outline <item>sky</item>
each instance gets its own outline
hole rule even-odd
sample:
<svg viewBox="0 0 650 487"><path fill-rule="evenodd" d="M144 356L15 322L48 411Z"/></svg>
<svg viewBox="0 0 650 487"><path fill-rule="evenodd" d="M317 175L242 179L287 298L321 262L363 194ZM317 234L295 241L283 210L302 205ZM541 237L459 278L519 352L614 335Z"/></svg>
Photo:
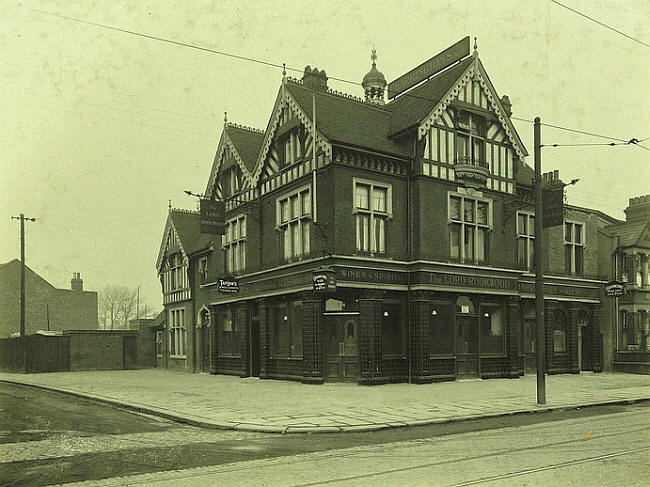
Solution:
<svg viewBox="0 0 650 487"><path fill-rule="evenodd" d="M196 202L182 191L204 191L227 111L229 122L265 129L281 82L281 69L132 35L51 15L56 14L288 66L290 75L298 77L306 64L326 71L329 76L360 82L370 67L370 49L378 50L377 66L389 82L466 36L477 37L479 55L499 95L509 95L514 116L530 120L539 115L542 122L627 140L650 137L649 48L546 0L485 2L481 0L449 1L312 1L124 0L109 2L94 0L4 0L0 6L0 44L2 48L0 90L0 263L20 257L20 224L10 218L21 213L38 221L26 223L26 264L57 287L69 288L72 272L80 272L86 289L98 290L108 285L141 286L141 302L162 310L162 296L155 265L170 202L177 208L196 209ZM542 148L543 171L558 169L563 180L581 179L567 190L569 202L622 218L629 197L650 194L650 151L627 145ZM650 2L644 0L562 0L565 4L649 45ZM575 144L605 142L609 140L542 127L542 144ZM513 121L531 156L525 161L532 166L532 123ZM362 86L330 80L331 88L362 97Z"/></svg>

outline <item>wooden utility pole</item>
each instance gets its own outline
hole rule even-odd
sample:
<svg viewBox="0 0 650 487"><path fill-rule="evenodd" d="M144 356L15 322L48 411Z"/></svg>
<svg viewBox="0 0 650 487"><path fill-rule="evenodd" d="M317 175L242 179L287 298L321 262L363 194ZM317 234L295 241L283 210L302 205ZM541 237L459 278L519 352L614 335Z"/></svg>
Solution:
<svg viewBox="0 0 650 487"><path fill-rule="evenodd" d="M25 220L35 222L36 218L25 217L22 212L19 217L12 216L11 219L20 220L21 238L21 277L20 320L20 336L25 337L25 249L24 226Z"/></svg>
<svg viewBox="0 0 650 487"><path fill-rule="evenodd" d="M536 358L537 380L537 404L546 404L545 367L545 313L544 306L543 273L542 204L541 150L541 127L540 118L536 117L534 121L534 146L535 196L535 237L534 241L535 263L536 337Z"/></svg>

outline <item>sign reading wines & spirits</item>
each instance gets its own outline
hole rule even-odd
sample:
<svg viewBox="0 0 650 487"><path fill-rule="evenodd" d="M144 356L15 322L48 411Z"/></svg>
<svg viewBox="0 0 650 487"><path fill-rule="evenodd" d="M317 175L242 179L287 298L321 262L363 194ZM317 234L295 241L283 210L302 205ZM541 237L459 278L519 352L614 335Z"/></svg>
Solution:
<svg viewBox="0 0 650 487"><path fill-rule="evenodd" d="M200 198L200 225L201 233L212 234L218 234L223 235L225 226L225 202L213 200L214 199Z"/></svg>

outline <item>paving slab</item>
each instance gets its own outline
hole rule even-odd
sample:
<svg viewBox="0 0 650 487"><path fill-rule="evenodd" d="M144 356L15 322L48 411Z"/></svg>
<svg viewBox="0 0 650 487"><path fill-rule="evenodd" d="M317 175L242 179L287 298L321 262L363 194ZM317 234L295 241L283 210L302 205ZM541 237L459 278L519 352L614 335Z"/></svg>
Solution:
<svg viewBox="0 0 650 487"><path fill-rule="evenodd" d="M554 375L547 377L547 405L539 405L535 402L536 376L527 376L517 379L496 379L447 382L423 385L391 384L371 387L352 384L333 384L313 385L277 380L242 379L232 376L197 374L157 369L122 371L99 371L26 374L0 373L0 381L18 383L61 392L202 427L272 433L312 433L368 431L396 427L412 426L543 411L639 401L650 399L650 376L615 373Z"/></svg>

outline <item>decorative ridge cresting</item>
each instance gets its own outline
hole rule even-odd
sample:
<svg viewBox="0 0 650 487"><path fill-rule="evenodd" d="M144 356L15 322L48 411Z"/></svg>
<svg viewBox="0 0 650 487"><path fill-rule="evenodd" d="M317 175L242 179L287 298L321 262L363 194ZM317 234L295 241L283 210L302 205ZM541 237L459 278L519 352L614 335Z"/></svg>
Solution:
<svg viewBox="0 0 650 487"><path fill-rule="evenodd" d="M378 107L363 98L347 93L327 88L326 90L322 89L318 89L317 92L324 93L334 96L347 99L356 102L360 103L367 106L373 106L371 107L382 109L382 107ZM304 86L303 80L291 77L287 77L286 81L296 84Z"/></svg>
<svg viewBox="0 0 650 487"><path fill-rule="evenodd" d="M243 125L230 122L226 122L226 127L229 127L248 131L256 133L265 134L264 130L251 127Z"/></svg>

